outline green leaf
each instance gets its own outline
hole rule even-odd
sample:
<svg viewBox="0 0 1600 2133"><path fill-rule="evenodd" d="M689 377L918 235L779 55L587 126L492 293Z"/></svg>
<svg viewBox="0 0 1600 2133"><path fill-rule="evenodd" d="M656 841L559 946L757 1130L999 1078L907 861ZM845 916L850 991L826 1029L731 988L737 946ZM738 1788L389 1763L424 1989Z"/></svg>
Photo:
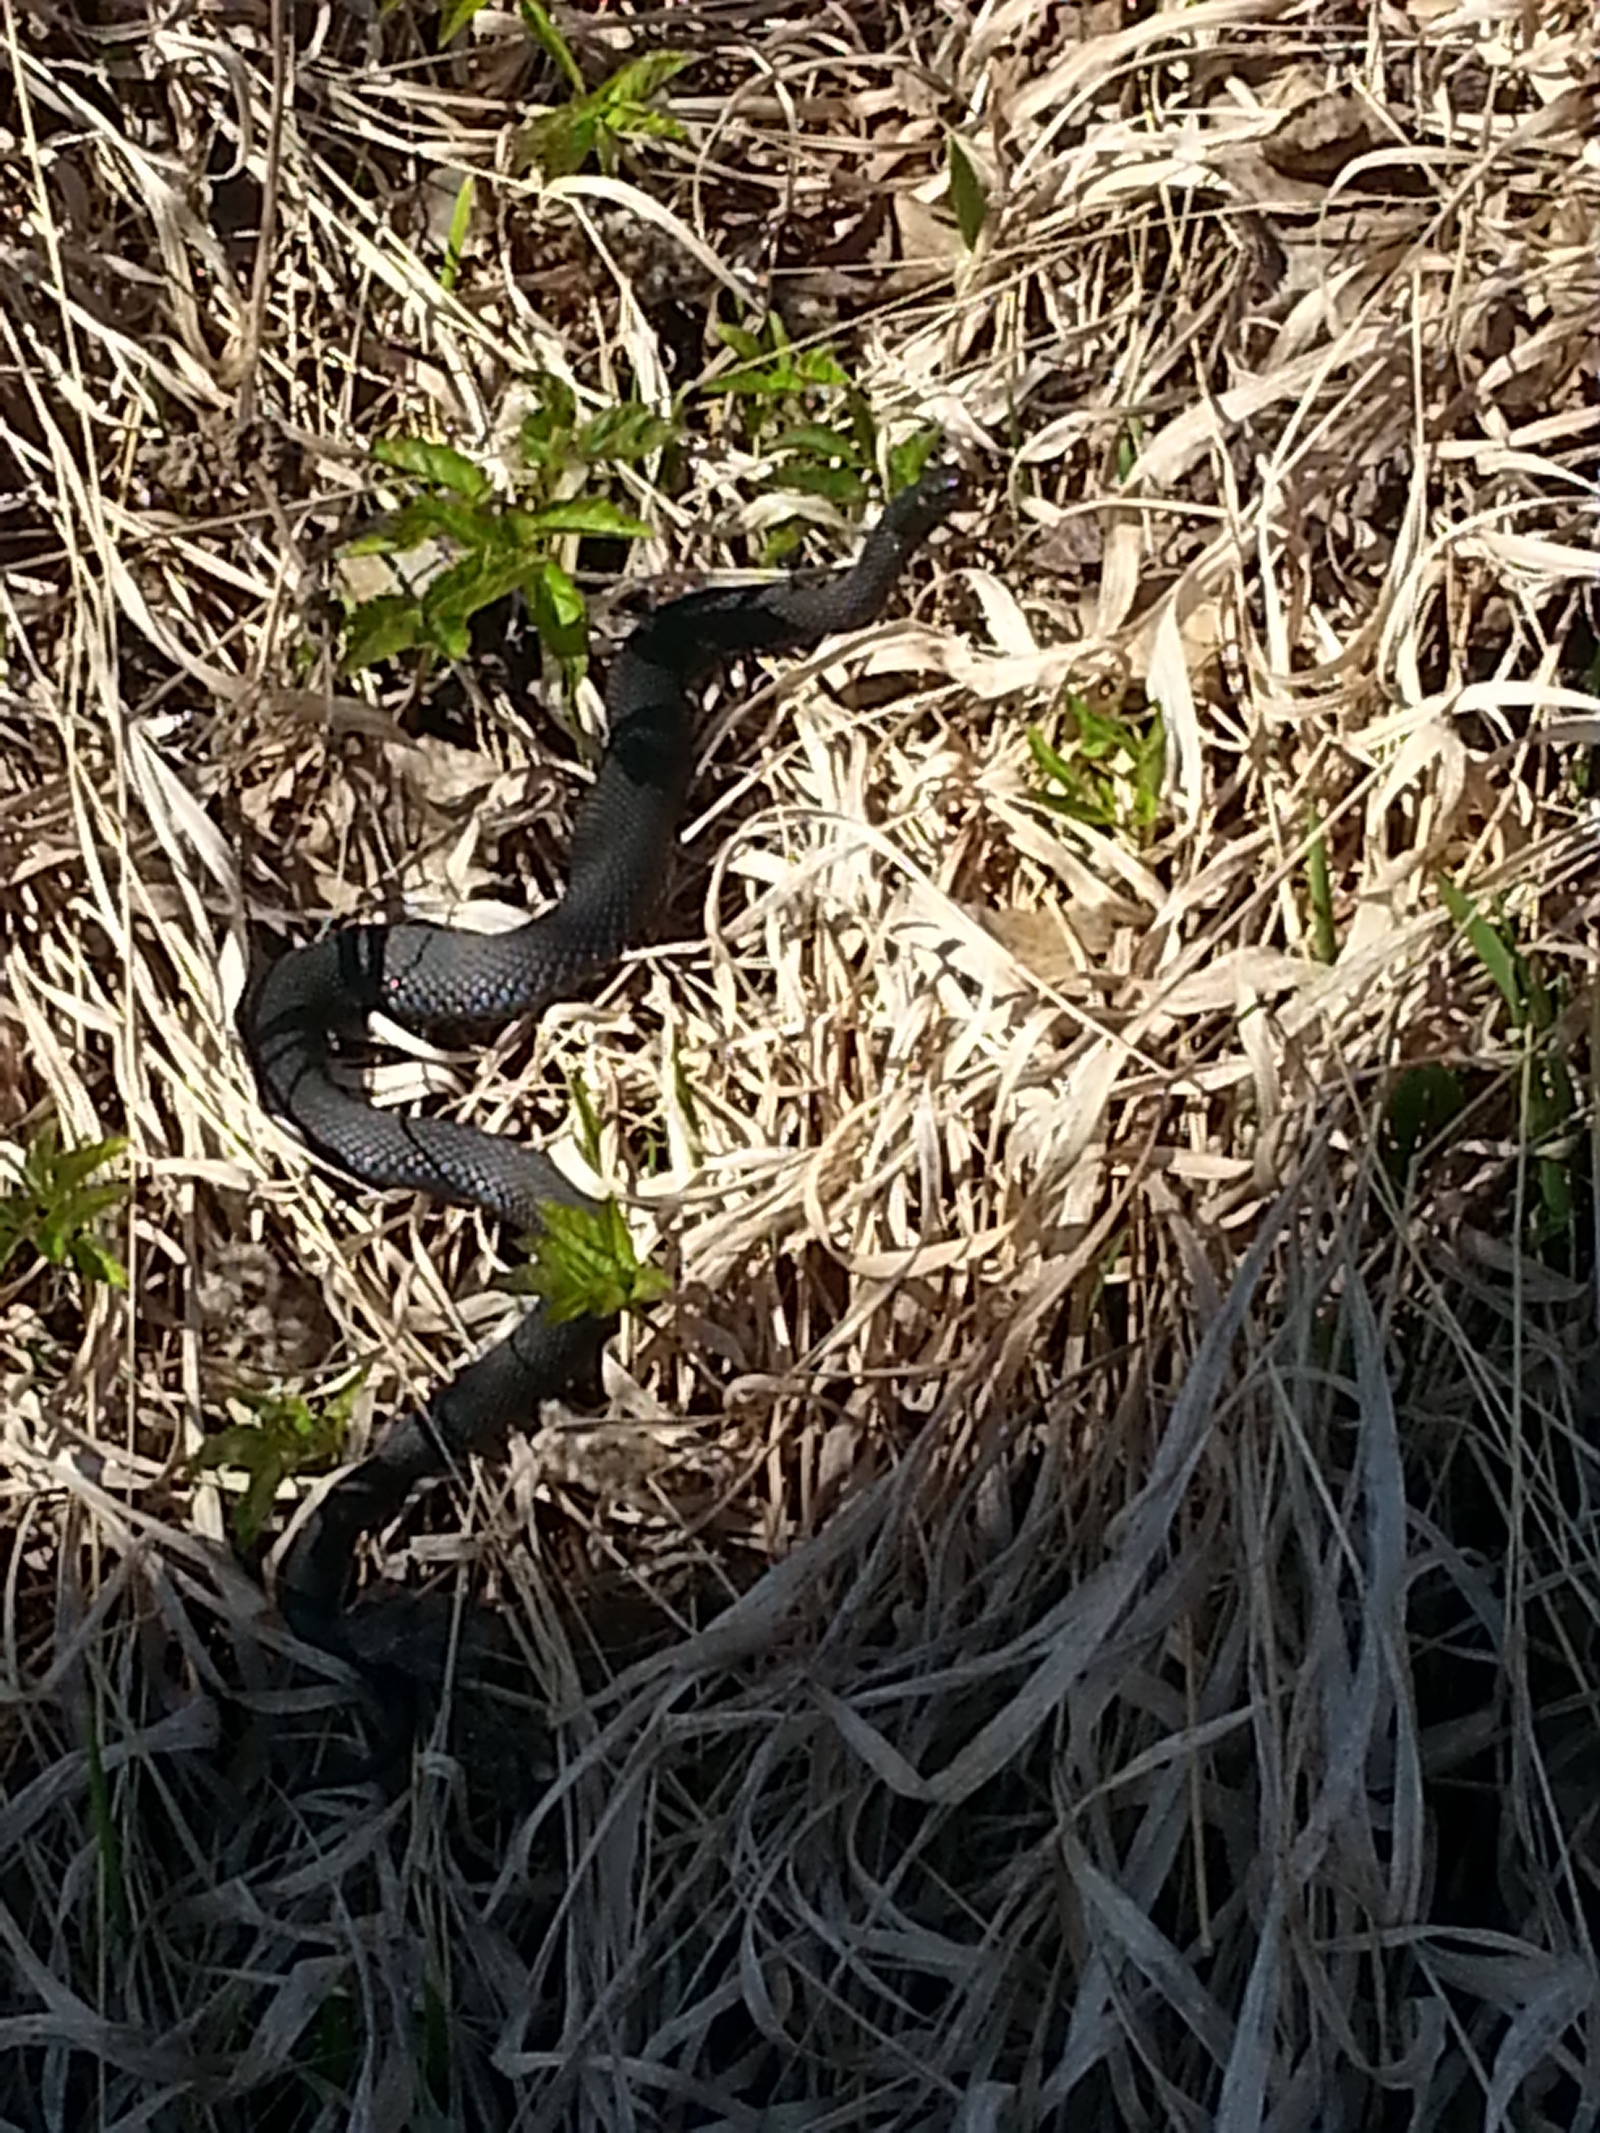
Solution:
<svg viewBox="0 0 1600 2133"><path fill-rule="evenodd" d="M770 440L768 448L774 452L793 452L807 454L826 459L842 460L849 464L860 466L862 455L854 439L822 424L801 423L784 429Z"/></svg>
<svg viewBox="0 0 1600 2133"><path fill-rule="evenodd" d="M1030 751L1040 769L1062 789L1059 793L1041 792L1031 795L1037 803L1066 818L1100 829L1115 828L1115 807L1109 781L1096 778L1053 748L1039 728L1030 725L1026 730ZM1070 707L1076 716L1082 699L1072 698Z"/></svg>
<svg viewBox="0 0 1600 2133"><path fill-rule="evenodd" d="M560 467L572 457L575 449L573 433L577 412L576 394L566 381L545 372L533 380L539 404L524 416L519 431L519 443L524 459L530 467Z"/></svg>
<svg viewBox="0 0 1600 2133"><path fill-rule="evenodd" d="M84 1282L100 1281L124 1291L128 1285L126 1270L113 1251L94 1232L94 1223L126 1200L128 1187L120 1181L89 1185L88 1178L126 1151L126 1139L117 1136L66 1150L60 1147L56 1122L43 1124L24 1153L20 1169L20 1188L0 1195L0 1270L24 1244L50 1265L71 1267Z"/></svg>
<svg viewBox="0 0 1600 2133"><path fill-rule="evenodd" d="M1571 1076L1564 1060L1559 1053L1550 1049L1546 1060L1550 1098L1555 1119L1564 1126L1574 1116L1577 1106L1576 1095Z"/></svg>
<svg viewBox="0 0 1600 2133"><path fill-rule="evenodd" d="M782 563L799 549L804 538L805 522L791 517L768 529L762 546L762 562L764 567L772 568Z"/></svg>
<svg viewBox="0 0 1600 2133"><path fill-rule="evenodd" d="M1536 961L1518 954L1515 959L1523 997L1526 1002L1528 1023L1534 1031L1542 1034L1550 1030L1556 1018L1556 1007Z"/></svg>
<svg viewBox="0 0 1600 2133"><path fill-rule="evenodd" d="M449 660L463 660L471 649L470 618L520 583L528 565L522 559L494 557L481 552L468 555L431 581L422 599L422 626L428 640Z"/></svg>
<svg viewBox="0 0 1600 2133"><path fill-rule="evenodd" d="M1540 1159L1537 1167L1541 1204L1549 1229L1558 1232L1567 1228L1572 1220L1574 1201L1572 1183L1566 1165L1551 1159Z"/></svg>
<svg viewBox="0 0 1600 2133"><path fill-rule="evenodd" d="M760 359L764 352L760 338L748 329L731 323L718 322L714 329L717 338L744 362L751 363Z"/></svg>
<svg viewBox="0 0 1600 2133"><path fill-rule="evenodd" d="M1136 749L1134 774L1135 792L1135 818L1141 828L1148 830L1160 814L1166 770L1166 738L1164 718L1159 706L1155 706L1148 726Z"/></svg>
<svg viewBox="0 0 1600 2133"><path fill-rule="evenodd" d="M443 51L461 30L466 27L484 4L486 0L453 0L442 15L438 35L438 48Z"/></svg>
<svg viewBox="0 0 1600 2133"><path fill-rule="evenodd" d="M231 1506L231 1520L237 1545L243 1552L252 1549L271 1516L279 1485L287 1477L284 1461L274 1460L251 1474L244 1492Z"/></svg>
<svg viewBox="0 0 1600 2133"><path fill-rule="evenodd" d="M418 437L398 437L378 440L372 445L372 455L379 463L411 474L454 492L470 501L480 501L491 494L491 485L481 469L471 460L451 446Z"/></svg>
<svg viewBox="0 0 1600 2133"><path fill-rule="evenodd" d="M580 1149L592 1169L598 1170L601 1144L601 1122L582 1075L575 1071L568 1078L569 1093L579 1121L578 1140Z"/></svg>
<svg viewBox="0 0 1600 2133"><path fill-rule="evenodd" d="M664 49L644 54L626 63L608 78L594 94L604 113L617 104L644 103L691 63L692 54Z"/></svg>
<svg viewBox="0 0 1600 2133"><path fill-rule="evenodd" d="M583 626L586 620L586 604L582 593L562 566L551 558L543 558L539 567L538 580L556 623L562 629Z"/></svg>
<svg viewBox="0 0 1600 2133"><path fill-rule="evenodd" d="M519 588L525 590L556 566L538 553L533 541L533 514L506 514L495 550L468 555L429 584L422 605L422 626L428 638L449 659L464 659L470 650L470 621L472 616Z"/></svg>
<svg viewBox="0 0 1600 2133"><path fill-rule="evenodd" d="M412 498L344 545L346 555L406 554L437 540L449 540L465 548L485 547L492 539L499 512L488 503L465 503L448 496L424 494Z"/></svg>
<svg viewBox="0 0 1600 2133"><path fill-rule="evenodd" d="M542 1298L550 1323L565 1323L587 1315L604 1319L657 1300L671 1288L662 1270L638 1261L622 1211L613 1199L595 1209L575 1208L552 1202L541 1208L542 1234L528 1241L531 1261L511 1278L510 1287Z"/></svg>
<svg viewBox="0 0 1600 2133"><path fill-rule="evenodd" d="M317 1408L298 1394L275 1392L251 1397L246 1403L257 1417L252 1423L233 1423L208 1435L189 1461L191 1472L231 1468L248 1476L246 1489L231 1501L229 1516L236 1541L243 1551L252 1548L269 1517L280 1483L302 1471L326 1469L342 1455L352 1409L367 1374L363 1368Z"/></svg>
<svg viewBox="0 0 1600 2133"><path fill-rule="evenodd" d="M521 424L518 435L519 450L526 465L533 470L557 470L566 465L573 455L572 448L573 440L568 436L549 432L540 417L528 416Z"/></svg>
<svg viewBox="0 0 1600 2133"><path fill-rule="evenodd" d="M866 468L874 467L877 457L877 424L870 402L857 386L852 383L845 388L845 398L856 462ZM892 481L888 493L893 495L902 484Z"/></svg>
<svg viewBox="0 0 1600 2133"><path fill-rule="evenodd" d="M1523 1019L1523 1001L1514 955L1499 933L1480 913L1475 902L1443 874L1436 877L1440 895L1457 927L1463 932L1501 994L1513 1025L1518 1027Z"/></svg>
<svg viewBox="0 0 1600 2133"><path fill-rule="evenodd" d="M1165 729L1159 706L1154 706L1144 727L1115 713L1098 711L1080 694L1068 693L1062 707L1071 728L1070 756L1056 749L1036 726L1027 728L1027 739L1036 764L1060 790L1032 793L1033 801L1064 817L1105 830L1146 833L1159 817L1165 770Z"/></svg>
<svg viewBox="0 0 1600 2133"><path fill-rule="evenodd" d="M1334 923L1331 885L1326 841L1321 829L1319 818L1312 812L1316 831L1307 853L1307 891L1312 917L1313 952L1319 961L1332 965L1338 958L1338 943Z"/></svg>
<svg viewBox="0 0 1600 2133"><path fill-rule="evenodd" d="M582 661L587 650L586 607L581 592L564 569L552 559L544 557L525 583L525 595L538 634L552 655L570 666Z"/></svg>
<svg viewBox="0 0 1600 2133"><path fill-rule="evenodd" d="M770 354L744 363L706 382L699 389L706 395L775 396L803 393L811 389L848 387L851 381L830 348L824 347L796 351L786 346Z"/></svg>
<svg viewBox="0 0 1600 2133"><path fill-rule="evenodd" d="M846 507L860 504L867 496L867 483L854 468L787 460L774 470L773 483L775 488L803 494L820 496Z"/></svg>
<svg viewBox="0 0 1600 2133"><path fill-rule="evenodd" d="M845 389L852 385L849 376L830 347L821 346L797 351L795 357L802 379L807 386Z"/></svg>
<svg viewBox="0 0 1600 2133"><path fill-rule="evenodd" d="M116 1136L58 1152L53 1149L54 1133L51 1129L52 1152L44 1181L52 1192L72 1192L98 1170L121 1156L128 1145L125 1137ZM106 1205L113 1205L124 1195L121 1185L97 1188L97 1196L103 1196Z"/></svg>
<svg viewBox="0 0 1600 2133"><path fill-rule="evenodd" d="M129 1286L127 1270L116 1254L90 1233L74 1238L70 1247L70 1256L75 1270L86 1283L98 1282L125 1293Z"/></svg>
<svg viewBox="0 0 1600 2133"><path fill-rule="evenodd" d="M942 444L942 438L937 430L927 429L918 432L889 450L887 456L889 494L898 494L901 489L915 484Z"/></svg>
<svg viewBox="0 0 1600 2133"><path fill-rule="evenodd" d="M580 497L546 506L534 512L517 515L529 531L540 535L569 534L630 538L648 537L652 528L607 499Z"/></svg>
<svg viewBox="0 0 1600 2133"><path fill-rule="evenodd" d="M495 546L506 520L502 506L485 502L467 504L444 498L432 498L430 515L437 535L468 550Z"/></svg>
<svg viewBox="0 0 1600 2133"><path fill-rule="evenodd" d="M571 88L581 96L584 89L583 77L572 51L551 18L542 0L520 0L520 12L525 28L565 76Z"/></svg>
<svg viewBox="0 0 1600 2133"><path fill-rule="evenodd" d="M1114 809L1108 797L1098 791L1086 780L1074 780L1074 788L1070 792L1033 794L1035 801L1055 813L1088 826L1106 830L1115 828Z"/></svg>
<svg viewBox="0 0 1600 2133"><path fill-rule="evenodd" d="M57 1125L53 1120L43 1123L24 1153L21 1168L21 1180L26 1192L35 1197L48 1196L52 1189L59 1153Z"/></svg>
<svg viewBox="0 0 1600 2133"><path fill-rule="evenodd" d="M534 381L540 411L555 428L571 432L577 416L577 398L575 390L567 380L553 373L543 372Z"/></svg>
<svg viewBox="0 0 1600 2133"><path fill-rule="evenodd" d="M671 442L676 434L676 426L639 402L627 402L602 411L582 427L574 441L579 456L591 462L622 464L637 462Z"/></svg>
<svg viewBox="0 0 1600 2133"><path fill-rule="evenodd" d="M494 561L513 561L518 570L527 570L541 560L548 547L548 536L537 523L538 513L513 507L504 511L497 520L492 550Z"/></svg>
<svg viewBox="0 0 1600 2133"><path fill-rule="evenodd" d="M1113 715L1096 712L1084 698L1075 697L1070 700L1069 713L1076 728L1076 750L1084 760L1099 763L1119 753L1132 753L1130 730L1123 721Z"/></svg>
<svg viewBox="0 0 1600 2133"><path fill-rule="evenodd" d="M230 1501L228 1515L237 1546L244 1551L250 1550L266 1525L280 1484L293 1470L282 1435L267 1426L233 1425L205 1439L190 1464L197 1469L226 1467L242 1471L247 1477L245 1490Z"/></svg>
<svg viewBox="0 0 1600 2133"><path fill-rule="evenodd" d="M411 595L391 594L361 603L349 614L343 663L346 671L353 674L416 646L422 637L420 604Z"/></svg>
<svg viewBox="0 0 1600 2133"><path fill-rule="evenodd" d="M53 1199L43 1211L38 1243L40 1251L56 1265L63 1262L75 1236L125 1199L125 1187L117 1185L90 1191L84 1190Z"/></svg>
<svg viewBox="0 0 1600 2133"><path fill-rule="evenodd" d="M1030 751L1037 766L1048 776L1065 786L1076 783L1076 774L1070 764L1048 741L1039 727L1030 724L1025 730Z"/></svg>
<svg viewBox="0 0 1600 2133"><path fill-rule="evenodd" d="M259 1423L249 1424L230 1424L207 1435L193 1454L190 1463L193 1469L202 1471L230 1467L255 1472L272 1455L268 1436Z"/></svg>
<svg viewBox="0 0 1600 2133"><path fill-rule="evenodd" d="M969 251L973 249L985 225L988 204L986 191L974 165L955 135L947 137L947 168L951 199L962 241Z"/></svg>
<svg viewBox="0 0 1600 2133"><path fill-rule="evenodd" d="M350 540L341 544L342 553L349 556L406 553L440 537L451 538L474 544L482 538L486 519L481 506L466 505L438 495L424 494L412 498L392 512L383 515Z"/></svg>
<svg viewBox="0 0 1600 2133"><path fill-rule="evenodd" d="M658 112L638 104L626 103L608 107L599 115L603 135L608 132L623 138L648 138L688 140L687 132L680 122L669 114Z"/></svg>
<svg viewBox="0 0 1600 2133"><path fill-rule="evenodd" d="M801 391L805 383L791 357L766 358L736 367L704 382L699 388L704 396L775 396Z"/></svg>
<svg viewBox="0 0 1600 2133"><path fill-rule="evenodd" d="M1116 474L1119 482L1126 481L1137 462L1143 447L1144 424L1135 416L1129 420L1118 436L1116 451Z"/></svg>
<svg viewBox="0 0 1600 2133"><path fill-rule="evenodd" d="M440 277L441 288L447 292L453 291L458 281L462 255L470 230L471 216L475 193L475 178L469 173L459 187L446 242L445 257ZM479 0L473 0L474 7Z"/></svg>
<svg viewBox="0 0 1600 2133"><path fill-rule="evenodd" d="M518 141L517 160L519 168L535 165L547 181L576 173L594 148L599 123L594 113L586 107L576 106L539 116L526 124Z"/></svg>

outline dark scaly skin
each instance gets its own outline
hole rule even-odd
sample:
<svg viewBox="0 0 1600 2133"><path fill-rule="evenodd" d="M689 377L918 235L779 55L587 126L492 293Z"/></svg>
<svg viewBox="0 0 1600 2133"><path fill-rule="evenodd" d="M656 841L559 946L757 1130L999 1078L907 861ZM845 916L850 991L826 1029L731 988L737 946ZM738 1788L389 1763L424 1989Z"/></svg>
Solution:
<svg viewBox="0 0 1600 2133"><path fill-rule="evenodd" d="M637 624L612 666L606 692L609 744L574 826L566 894L550 911L508 932L487 936L424 923L350 926L282 957L266 972L247 1013L246 1032L265 1106L293 1121L312 1145L364 1184L421 1191L448 1203L485 1209L524 1232L539 1228L543 1203L595 1207L538 1149L452 1121L378 1111L337 1087L329 1072L337 1038L357 1035L373 1009L416 1031L442 1024L501 1024L563 997L647 930L664 896L677 821L687 790L694 730L692 691L732 655L799 650L877 618L909 558L958 501L957 473L937 465L889 502L853 565L817 582L700 591L666 605ZM375 1451L336 1482L297 1536L280 1577L280 1603L295 1632L326 1649L353 1657L341 1605L356 1539L397 1514L415 1484L472 1454L497 1450L507 1430L589 1372L616 1321L591 1317L553 1326L537 1303L508 1338L459 1371L422 1407L393 1426ZM399 1670L366 1668L394 1695Z"/></svg>

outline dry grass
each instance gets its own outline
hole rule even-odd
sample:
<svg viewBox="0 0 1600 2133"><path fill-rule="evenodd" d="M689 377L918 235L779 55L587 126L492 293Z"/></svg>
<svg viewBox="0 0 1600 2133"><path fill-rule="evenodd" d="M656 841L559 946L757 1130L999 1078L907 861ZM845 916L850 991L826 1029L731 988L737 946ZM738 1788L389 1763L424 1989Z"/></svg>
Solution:
<svg viewBox="0 0 1600 2133"><path fill-rule="evenodd" d="M1137 5L600 6L561 17L594 80L641 40L699 54L668 94L685 139L643 142L617 178L513 175L513 122L559 94L513 14L485 14L443 59L416 13L29 15L7 2L0 206L0 1133L130 1136L126 1297L17 1259L0 1275L5 1795L0 1804L0 2115L16 2126L884 2127L1562 2128L1600 2125L1594 1169L1596 643L1600 166L1593 22L1584 1ZM764 292L847 359L889 438L931 415L975 469L974 502L922 571L914 612L713 715L671 938L450 1082L476 1120L573 1142L565 1078L580 1071L603 1117L606 1177L674 1266L675 1298L616 1344L600 1410L553 1416L409 1552L495 1604L517 1647L492 1724L461 1681L399 1793L308 1783L307 1742L349 1692L294 1657L189 1456L242 1383L323 1387L366 1360L362 1431L441 1376L499 1319L489 1241L469 1217L344 1199L261 1114L231 1026L253 940L360 910L536 896L558 875L576 777L489 676L373 689L337 678L308 607L319 550L357 523L375 436L420 429L493 459L534 372L557 369L595 402L690 385L735 288ZM1043 807L1027 740L1072 684L1167 725L1165 808L1152 833L1070 825ZM646 577L748 561L771 471L722 404L691 401L697 452L628 568ZM1543 1028L1518 1028L1439 880L1471 894L1549 991ZM1407 1173L1390 1105L1422 1065L1452 1069L1466 1105ZM944 127L957 126L992 198L975 250L952 232ZM441 288L444 231L466 172L478 205L458 284Z"/></svg>

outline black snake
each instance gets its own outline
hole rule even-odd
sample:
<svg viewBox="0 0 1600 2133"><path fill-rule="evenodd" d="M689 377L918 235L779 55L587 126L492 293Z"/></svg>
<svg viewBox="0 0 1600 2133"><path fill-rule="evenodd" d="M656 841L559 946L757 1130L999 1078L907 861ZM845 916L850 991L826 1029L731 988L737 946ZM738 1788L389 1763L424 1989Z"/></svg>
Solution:
<svg viewBox="0 0 1600 2133"><path fill-rule="evenodd" d="M910 556L957 502L956 471L936 464L888 503L853 565L818 580L699 591L659 607L635 626L612 665L606 690L609 742L575 822L565 894L550 911L510 931L488 936L428 923L354 924L282 956L267 970L246 1007L244 1028L265 1106L291 1120L314 1147L365 1185L408 1189L490 1212L523 1233L539 1229L545 1204L595 1207L538 1149L450 1120L380 1111L338 1087L329 1070L341 1044L358 1036L373 1009L409 1028L503 1024L564 996L646 930L661 902L692 759L693 689L732 655L800 650L877 618ZM535 1303L507 1338L464 1367L330 1488L292 1543L279 1579L280 1602L293 1630L323 1648L352 1656L341 1603L357 1538L397 1514L415 1483L500 1444L505 1432L587 1373L616 1321L589 1316L557 1324Z"/></svg>

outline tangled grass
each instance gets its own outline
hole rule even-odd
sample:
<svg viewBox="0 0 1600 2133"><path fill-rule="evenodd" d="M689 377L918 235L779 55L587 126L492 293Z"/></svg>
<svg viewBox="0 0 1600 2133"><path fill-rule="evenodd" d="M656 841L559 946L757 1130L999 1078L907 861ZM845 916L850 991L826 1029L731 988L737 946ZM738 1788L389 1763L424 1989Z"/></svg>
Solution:
<svg viewBox="0 0 1600 2133"><path fill-rule="evenodd" d="M0 1730L0 2112L9 2126L879 2127L1563 2128L1600 2125L1594 1106L1600 281L1595 24L1583 0L810 6L763 0L552 11L590 103L515 14L480 10L444 48L425 11L27 13L7 0L0 204L0 1123L15 1180L47 1121L70 1147L126 1136L116 1284L43 1252L37 1220L0 1270L4 1720ZM348 1725L349 1684L281 1629L257 1573L308 1483L286 1460L262 1541L238 1547L242 1476L195 1455L286 1387L315 1418L360 1364L348 1453L502 1321L491 1241L466 1214L351 1199L261 1114L233 1027L252 952L350 912L537 899L556 880L597 698L522 640L347 674L321 603L338 546L405 487L371 457L380 437L448 440L507 488L540 379L564 380L581 416L630 398L679 414L686 441L627 465L614 492L656 530L625 559L628 583L752 564L795 512L823 560L847 541L825 483L796 500L776 479L794 460L712 331L776 318L815 373L793 396L877 460L931 422L967 461L973 493L896 622L725 694L710 713L671 927L600 991L477 1055L385 1065L384 1099L430 1093L597 1170L674 1272L672 1301L625 1329L601 1387L381 1545L387 1571L491 1602L510 1644L488 1692L461 1664L399 1787L330 1782L317 1740ZM592 571L597 644L615 635L622 550L568 538L555 559ZM617 70L660 49L693 61L627 103ZM526 672L543 664L568 726L523 721Z"/></svg>

